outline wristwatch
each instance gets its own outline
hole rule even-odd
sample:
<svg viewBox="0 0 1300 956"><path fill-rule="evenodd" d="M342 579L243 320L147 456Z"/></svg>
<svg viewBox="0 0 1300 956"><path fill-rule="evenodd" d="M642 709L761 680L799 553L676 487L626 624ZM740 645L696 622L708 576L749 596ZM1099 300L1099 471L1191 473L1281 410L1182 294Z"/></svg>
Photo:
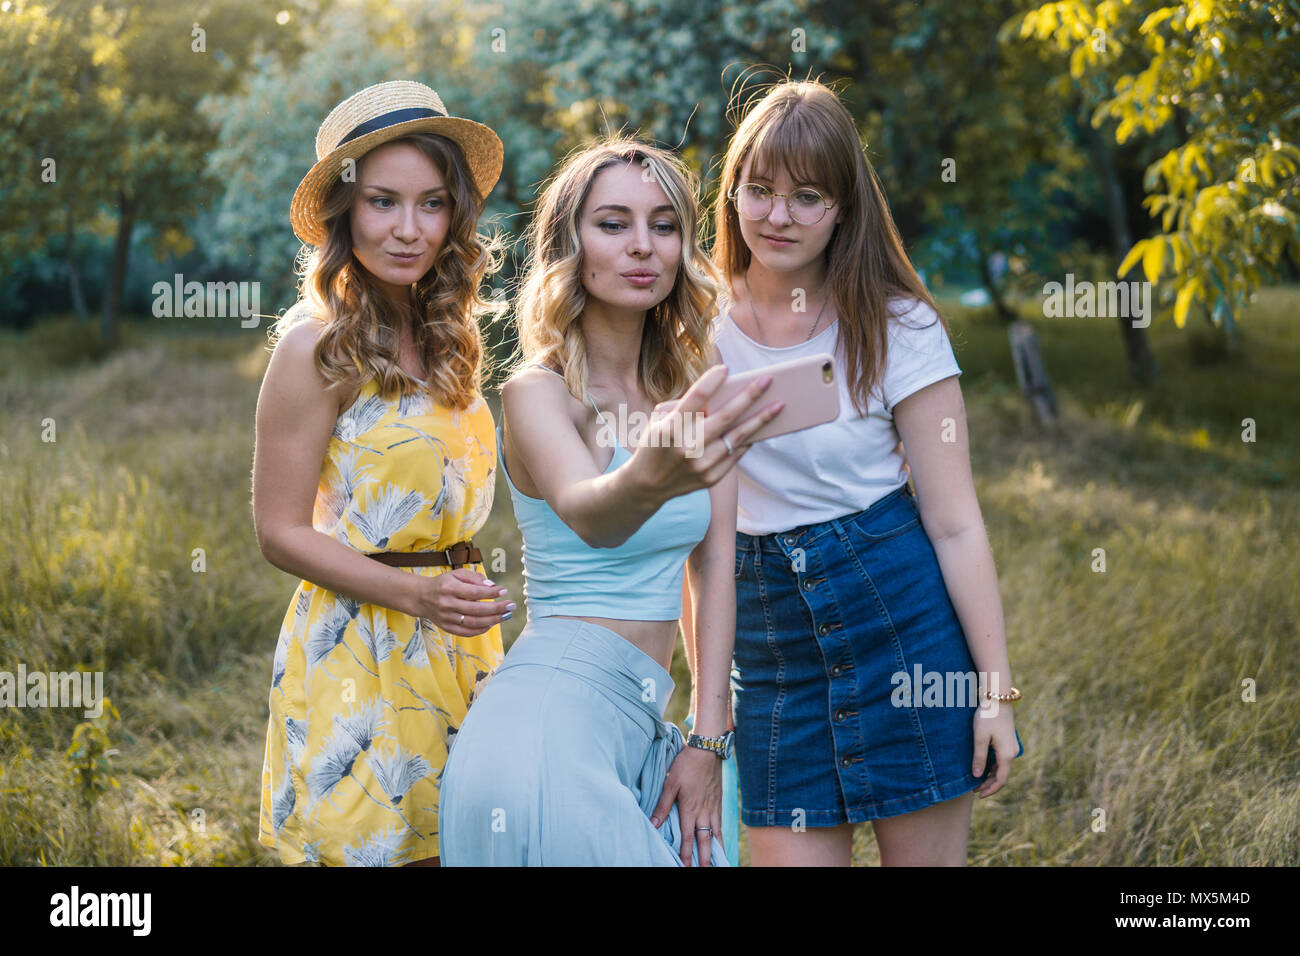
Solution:
<svg viewBox="0 0 1300 956"><path fill-rule="evenodd" d="M731 756L733 748L734 732L730 730L719 736L710 737L692 733L688 736L687 745L710 752L725 760Z"/></svg>

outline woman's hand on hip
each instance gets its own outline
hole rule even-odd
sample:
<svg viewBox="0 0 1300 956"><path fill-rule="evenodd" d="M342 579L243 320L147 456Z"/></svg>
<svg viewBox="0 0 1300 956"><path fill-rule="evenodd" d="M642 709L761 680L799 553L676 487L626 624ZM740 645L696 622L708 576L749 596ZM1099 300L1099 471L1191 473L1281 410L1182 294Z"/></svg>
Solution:
<svg viewBox="0 0 1300 956"><path fill-rule="evenodd" d="M677 802L681 832L681 858L684 866L692 866L692 851L698 842L699 866L711 866L711 837L717 837L721 841L722 760L716 755L696 747L684 746L670 765L660 799L651 817L652 824L657 827L666 819L673 803ZM696 830L707 827L709 831Z"/></svg>
<svg viewBox="0 0 1300 956"><path fill-rule="evenodd" d="M507 596L507 589L496 585L481 574L467 567L460 567L431 577L417 576L418 582L413 616L430 620L441 629L449 633L465 637L483 634L512 615L516 605L508 600L491 600Z"/></svg>

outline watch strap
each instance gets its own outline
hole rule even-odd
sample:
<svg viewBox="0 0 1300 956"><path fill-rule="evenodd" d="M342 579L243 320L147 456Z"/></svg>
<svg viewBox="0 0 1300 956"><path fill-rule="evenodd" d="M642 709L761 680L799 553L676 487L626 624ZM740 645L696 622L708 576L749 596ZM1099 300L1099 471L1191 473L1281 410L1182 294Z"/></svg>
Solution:
<svg viewBox="0 0 1300 956"><path fill-rule="evenodd" d="M729 754L734 737L734 731L726 731L721 735L714 737L709 737L694 733L689 734L687 741L688 745L711 752L724 760Z"/></svg>

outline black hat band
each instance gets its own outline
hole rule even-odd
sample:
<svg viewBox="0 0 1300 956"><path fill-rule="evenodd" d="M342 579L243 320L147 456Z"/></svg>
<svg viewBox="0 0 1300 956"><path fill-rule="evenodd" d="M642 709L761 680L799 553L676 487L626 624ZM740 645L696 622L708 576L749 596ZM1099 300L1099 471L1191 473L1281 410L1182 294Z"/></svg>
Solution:
<svg viewBox="0 0 1300 956"><path fill-rule="evenodd" d="M353 129L336 145L336 149L364 135L395 125L417 119L445 117L447 115L432 108L422 107L409 107L388 112L361 123Z"/></svg>

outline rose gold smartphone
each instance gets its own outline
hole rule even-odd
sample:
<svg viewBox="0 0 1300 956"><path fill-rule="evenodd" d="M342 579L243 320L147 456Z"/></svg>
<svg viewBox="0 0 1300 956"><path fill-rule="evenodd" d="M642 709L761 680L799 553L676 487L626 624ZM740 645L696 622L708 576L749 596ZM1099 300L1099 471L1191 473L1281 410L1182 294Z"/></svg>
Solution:
<svg viewBox="0 0 1300 956"><path fill-rule="evenodd" d="M765 376L772 376L772 382L736 424L746 421L774 402L785 402L784 406L771 421L757 431L748 441L753 442L797 431L835 420L840 411L839 392L832 355L823 353L730 375L709 401L706 413L723 406L751 383Z"/></svg>

